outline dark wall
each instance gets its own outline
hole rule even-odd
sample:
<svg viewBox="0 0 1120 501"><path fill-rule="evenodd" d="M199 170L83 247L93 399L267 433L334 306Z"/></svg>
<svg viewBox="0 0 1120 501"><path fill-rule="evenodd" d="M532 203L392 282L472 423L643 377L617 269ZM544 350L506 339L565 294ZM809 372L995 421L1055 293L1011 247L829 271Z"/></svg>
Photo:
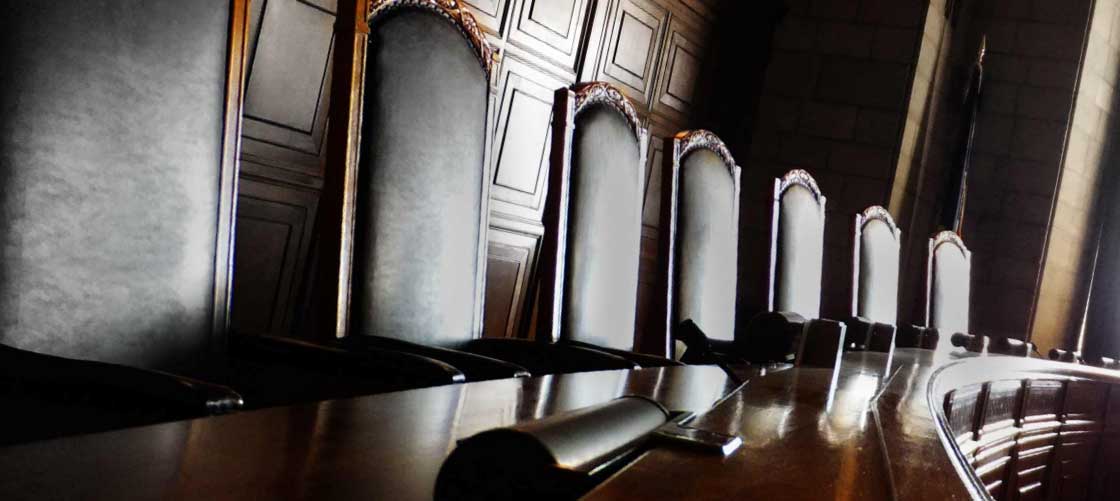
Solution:
<svg viewBox="0 0 1120 501"><path fill-rule="evenodd" d="M229 6L228 0L134 0L55 2L6 0L0 8L0 327L0 342L41 352L181 371L194 364L209 338L212 325Z"/></svg>

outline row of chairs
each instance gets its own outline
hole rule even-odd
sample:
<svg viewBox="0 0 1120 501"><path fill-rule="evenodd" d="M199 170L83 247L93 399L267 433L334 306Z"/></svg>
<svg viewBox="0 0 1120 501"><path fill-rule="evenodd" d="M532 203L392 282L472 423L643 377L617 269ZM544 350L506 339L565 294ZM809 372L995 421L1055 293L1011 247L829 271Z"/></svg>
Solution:
<svg viewBox="0 0 1120 501"><path fill-rule="evenodd" d="M688 346L680 360L634 352L642 208L649 135L632 103L617 89L602 81L580 84L555 92L548 193L538 274L539 324L534 340L484 338L482 322L492 161L489 125L495 112L490 91L496 57L471 16L455 3L432 0L373 0L369 20L369 43L365 59L361 108L351 131L332 127L332 134L351 134L361 142L353 164L329 166L317 231L335 251L315 292L322 341L313 343L240 332L227 333L228 349L205 378L229 387L139 368L64 359L3 346L0 364L22 369L0 380L6 398L20 402L28 417L10 441L320 399L459 382L569 372L758 360L834 364L841 348L889 351L894 344L897 306L899 231L885 209L873 206L856 218L852 317L841 322L819 319L825 199L810 174L796 169L774 183L768 312L748 321L747 336L735 337L735 270L738 262L739 168L720 138L707 131L684 131L669 139L664 169L662 265L658 328L670 356L675 338ZM933 348L940 332L967 333L969 252L955 235L943 232L931 240L926 327L902 329L898 344ZM78 419L84 427L40 420L38 415L57 415L59 399L69 408L96 409L97 419Z"/></svg>

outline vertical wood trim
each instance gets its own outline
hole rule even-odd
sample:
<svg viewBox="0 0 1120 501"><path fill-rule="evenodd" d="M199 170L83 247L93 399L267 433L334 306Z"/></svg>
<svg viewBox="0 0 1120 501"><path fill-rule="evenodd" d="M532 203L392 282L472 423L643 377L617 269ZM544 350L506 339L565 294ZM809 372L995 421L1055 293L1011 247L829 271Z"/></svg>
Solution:
<svg viewBox="0 0 1120 501"><path fill-rule="evenodd" d="M851 280L850 317L858 317L859 290L860 288L859 277L861 272L860 268L861 266L862 228L864 221L864 217L862 213L857 213L854 219L853 240L853 249L851 275Z"/></svg>
<svg viewBox="0 0 1120 501"><path fill-rule="evenodd" d="M674 271L676 267L676 240L678 211L679 181L681 141L676 135L665 140L665 145L663 149L660 224L660 249L662 264L657 286L662 293L657 296L661 298L655 306L657 315L663 322L661 331L653 334L662 337L665 353L660 355L671 358L675 356L672 338L673 327L675 323L674 299L676 295Z"/></svg>
<svg viewBox="0 0 1120 501"><path fill-rule="evenodd" d="M769 263L767 278L767 311L772 312L775 310L775 292L777 280L777 242L779 229L778 226L780 214L780 202L782 191L782 180L777 178L774 181L774 185L770 207L770 224Z"/></svg>
<svg viewBox="0 0 1120 501"><path fill-rule="evenodd" d="M317 224L321 247L320 284L322 293L334 300L319 301L317 333L318 337L343 337L347 334L356 192L356 182L361 130L361 108L364 89L366 51L369 29L366 23L368 3L362 0L339 0L335 31L335 58L332 71L331 108L329 115L324 185Z"/></svg>
<svg viewBox="0 0 1120 501"><path fill-rule="evenodd" d="M226 342L230 324L230 301L232 294L232 275L239 165L239 157L247 64L247 49L249 14L249 0L232 0L230 4L226 83L223 123L222 149L219 170L219 200L214 271L214 293L212 309L212 325L208 349L211 361L221 360L226 351Z"/></svg>
<svg viewBox="0 0 1120 501"><path fill-rule="evenodd" d="M539 316L545 323L543 333L538 330L537 341L554 342L558 340L562 327L563 280L566 262L567 223L570 192L568 180L570 176L572 143L574 135L575 93L569 88L556 90L554 101L548 189L543 221L546 229L541 252L541 276L540 283L544 285L543 296L539 302L541 310Z"/></svg>

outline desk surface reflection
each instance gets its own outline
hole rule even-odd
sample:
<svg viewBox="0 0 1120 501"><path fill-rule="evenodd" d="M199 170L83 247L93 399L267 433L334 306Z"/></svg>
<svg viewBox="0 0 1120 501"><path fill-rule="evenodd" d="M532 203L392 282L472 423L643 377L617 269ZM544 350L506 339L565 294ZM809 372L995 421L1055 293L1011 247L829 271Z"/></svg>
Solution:
<svg viewBox="0 0 1120 501"><path fill-rule="evenodd" d="M0 491L5 498L164 499L286 498L431 500L437 471L458 440L484 430L599 403L627 394L650 396L670 409L702 412L739 387L718 368L705 366L595 372L462 384L206 418L0 448Z"/></svg>

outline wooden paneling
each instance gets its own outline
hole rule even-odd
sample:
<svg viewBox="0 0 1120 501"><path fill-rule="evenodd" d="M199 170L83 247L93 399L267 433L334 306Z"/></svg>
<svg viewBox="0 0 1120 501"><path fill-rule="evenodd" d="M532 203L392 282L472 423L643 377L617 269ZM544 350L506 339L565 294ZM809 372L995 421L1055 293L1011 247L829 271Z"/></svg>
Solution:
<svg viewBox="0 0 1120 501"><path fill-rule="evenodd" d="M645 0L621 0L610 14L599 62L597 78L619 86L632 99L644 107L648 105L654 87L656 68L670 11L659 5Z"/></svg>
<svg viewBox="0 0 1120 501"><path fill-rule="evenodd" d="M291 170L303 174L321 176L321 158L329 99L330 77L330 63L333 49L334 1L268 0L255 3L251 26L250 67L246 90L242 156L277 169Z"/></svg>
<svg viewBox="0 0 1120 501"><path fill-rule="evenodd" d="M660 225L660 219L662 184L662 166L664 159L664 147L665 139L651 133L646 180L642 218L643 226L655 229Z"/></svg>
<svg viewBox="0 0 1120 501"><path fill-rule="evenodd" d="M574 72L580 59L586 18L591 4L591 0L517 0L514 23L509 35L509 41L547 59L569 72Z"/></svg>
<svg viewBox="0 0 1120 501"><path fill-rule="evenodd" d="M497 35L501 33L508 5L511 0L463 0L463 2L474 16L478 23L488 34Z"/></svg>
<svg viewBox="0 0 1120 501"><path fill-rule="evenodd" d="M235 276L233 290L232 323L235 331L244 333L284 335L288 333L293 311L292 307L297 301L304 272L303 268L311 241L311 232L319 196L315 191L289 187L243 178L240 183L235 250Z"/></svg>
<svg viewBox="0 0 1120 501"><path fill-rule="evenodd" d="M605 80L619 86L635 103L653 131L643 208L643 258L639 316L651 308L653 267L658 258L654 240L659 222L662 139L691 126L695 82L714 12L712 0L463 0L477 22L502 55L494 86L491 223L484 325L487 335L530 336L532 283L547 187L553 91L581 80ZM306 252L282 254L280 249L294 245L293 235L281 235L297 219L293 207L307 207L323 185L324 145L330 94L337 0L260 0L252 3L242 158L242 174L253 180L288 186L257 193L243 208L245 238L238 241L244 259L234 280L239 290L268 290L267 297L238 300L232 307L242 326L274 332L286 326L293 309L298 292L280 298L274 294L283 278L306 267ZM300 235L313 230L305 225Z"/></svg>
<svg viewBox="0 0 1120 501"><path fill-rule="evenodd" d="M659 320L654 313L659 310L656 303L662 295L657 291L658 277L658 268L660 264L658 231L653 228L644 227L642 232L635 325L635 336L634 343L635 349L641 352L661 356L668 356L667 347L660 336L651 336L646 334L659 332L658 325Z"/></svg>
<svg viewBox="0 0 1120 501"><path fill-rule="evenodd" d="M652 107L654 111L682 120L686 118L693 107L702 63L706 50L706 43L701 34L702 30L692 27L679 16L674 16L670 22L668 35L660 67L656 99Z"/></svg>
<svg viewBox="0 0 1120 501"><path fill-rule="evenodd" d="M517 337L525 311L525 298L537 250L538 237L492 227L489 231L489 240L487 260L487 286L485 300L484 337Z"/></svg>
<svg viewBox="0 0 1120 501"><path fill-rule="evenodd" d="M493 170L494 177L491 197L495 202L492 207L495 211L535 221L540 221L545 196L551 130L550 125L554 89L565 86L565 82L534 68L518 58L508 56L503 60L498 87L498 106L492 159L495 163Z"/></svg>

